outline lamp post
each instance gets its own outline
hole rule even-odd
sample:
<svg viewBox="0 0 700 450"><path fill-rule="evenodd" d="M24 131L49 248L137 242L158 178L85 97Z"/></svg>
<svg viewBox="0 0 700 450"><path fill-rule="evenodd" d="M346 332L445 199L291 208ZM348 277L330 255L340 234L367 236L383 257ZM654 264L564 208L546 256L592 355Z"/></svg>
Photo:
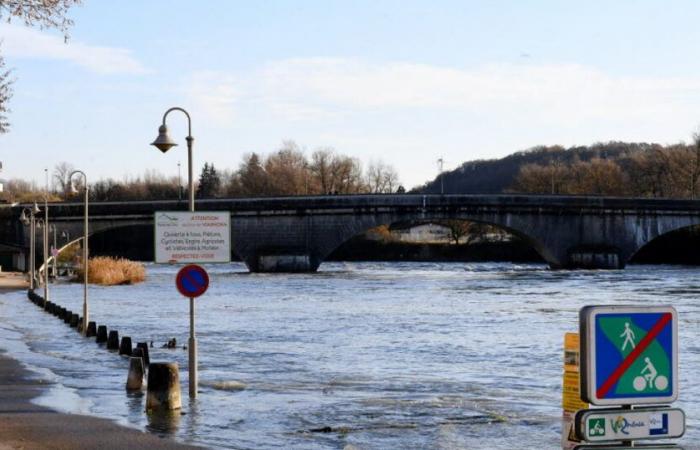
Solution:
<svg viewBox="0 0 700 450"><path fill-rule="evenodd" d="M39 271L40 279L40 283L43 283L44 289L44 307L48 299L49 292L48 285L48 255L47 228L45 218L39 218L35 220L36 225L35 228L42 231L43 245L43 259L44 261L42 265L44 269L43 276L43 281L41 278L41 271Z"/></svg>
<svg viewBox="0 0 700 450"><path fill-rule="evenodd" d="M20 221L25 225L30 225L30 252L29 256L30 270L30 290L34 291L35 283L35 215L40 211L37 205L36 204L31 208L24 208L20 217Z"/></svg>
<svg viewBox="0 0 700 450"><path fill-rule="evenodd" d="M188 123L188 135L186 139L188 151L188 204L190 212L194 212L195 208L194 203L193 160L192 149L194 139L191 132L191 119L189 113L181 107L172 107L166 111L163 117L162 125L159 127L157 139L151 144L160 150L164 153L178 144L169 136L166 123L166 119L169 113L173 111L180 111L186 115ZM198 381L197 378L197 346L194 321L195 315L194 302L194 298L190 297L189 307L190 311L190 333L188 345L189 394L190 398L196 398Z"/></svg>
<svg viewBox="0 0 700 450"><path fill-rule="evenodd" d="M75 170L69 176L69 178L72 190L76 191L73 181L73 177L76 173L82 175L84 183L84 215L83 260L84 283L83 322L82 330L84 336L87 336L87 331L89 320L88 295L88 267L89 261L88 242L88 221L89 191L87 177L83 171Z"/></svg>
<svg viewBox="0 0 700 450"><path fill-rule="evenodd" d="M50 251L51 255L53 270L53 277L55 281L57 274L57 239L56 232L57 232L55 224L50 224L49 230L53 232L53 244Z"/></svg>
<svg viewBox="0 0 700 450"><path fill-rule="evenodd" d="M48 197L49 195L49 184L48 169L45 168L46 189L44 199L45 206L44 215L44 225L45 225L43 237L44 257L44 308L49 300L49 292L48 261L49 221Z"/></svg>
<svg viewBox="0 0 700 450"><path fill-rule="evenodd" d="M443 171L444 161L443 157L441 157L437 160L439 169L440 185L440 191L441 195L444 195L444 182Z"/></svg>
<svg viewBox="0 0 700 450"><path fill-rule="evenodd" d="M179 160L177 165L178 167L178 201L180 201L182 200L182 196L181 177L181 164Z"/></svg>

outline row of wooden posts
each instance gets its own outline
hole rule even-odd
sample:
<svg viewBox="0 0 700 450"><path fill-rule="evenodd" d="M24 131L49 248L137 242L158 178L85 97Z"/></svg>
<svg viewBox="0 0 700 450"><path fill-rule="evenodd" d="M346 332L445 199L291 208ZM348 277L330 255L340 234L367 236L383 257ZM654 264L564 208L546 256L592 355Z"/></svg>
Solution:
<svg viewBox="0 0 700 450"><path fill-rule="evenodd" d="M130 391L138 391L143 389L144 377L147 373L147 390L146 411L181 409L181 393L179 379L179 369L177 363L150 363L148 342L138 342L136 347L132 349L132 339L128 336L123 336L120 342L118 330L110 330L104 325L98 325L93 320L87 324L86 338L95 338L95 342L100 345L105 345L107 350L118 352L118 354L129 358L129 369L125 388ZM51 315L55 316L82 334L85 325L82 317L51 301L45 301L43 297L37 294L32 290L28 290L28 299Z"/></svg>

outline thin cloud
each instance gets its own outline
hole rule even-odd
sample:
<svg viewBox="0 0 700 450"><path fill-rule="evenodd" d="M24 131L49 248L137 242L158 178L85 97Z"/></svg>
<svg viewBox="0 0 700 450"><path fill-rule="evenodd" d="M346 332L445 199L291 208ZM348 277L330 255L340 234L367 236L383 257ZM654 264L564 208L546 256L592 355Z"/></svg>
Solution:
<svg viewBox="0 0 700 450"><path fill-rule="evenodd" d="M0 36L3 43L2 47L4 54L10 57L19 58L52 59L69 61L96 73L109 75L118 74L143 75L151 72L134 58L129 50L120 48L95 46L72 40L66 44L61 37L18 25L2 24L0 28Z"/></svg>
<svg viewBox="0 0 700 450"><path fill-rule="evenodd" d="M492 64L470 69L460 69L402 62L372 63L351 59L308 58L275 61L250 72L233 74L206 72L206 76L196 75L190 80L190 96L214 117L231 117L236 109L262 108L281 119L294 120L307 120L356 112L400 110L403 114L415 110L438 110L447 113L459 111L485 115L518 112L556 123L586 120L625 120L648 119L656 115L681 115L692 111L700 98L700 78L614 76L592 67L573 64Z"/></svg>

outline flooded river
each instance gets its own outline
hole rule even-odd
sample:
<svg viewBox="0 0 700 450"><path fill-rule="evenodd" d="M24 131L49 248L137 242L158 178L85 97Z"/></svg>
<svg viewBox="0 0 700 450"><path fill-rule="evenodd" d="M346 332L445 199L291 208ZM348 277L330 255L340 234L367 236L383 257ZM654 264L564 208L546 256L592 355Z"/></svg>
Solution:
<svg viewBox="0 0 700 450"><path fill-rule="evenodd" d="M623 271L550 271L543 265L431 263L324 263L317 274L249 274L243 265L210 265L211 289L196 303L200 362L200 397L192 404L187 397L187 350L151 348L154 361L176 361L180 364L184 414L175 422L148 419L144 411L144 395L127 395L124 388L129 362L80 335L27 301L25 292L0 295L0 344L52 386L40 403L59 409L111 418L127 425L173 436L181 441L225 448L372 449L424 448L429 449L560 449L561 387L563 333L578 329L578 309L586 304L672 304L679 310L681 349L680 405L688 415L688 430L681 442L689 449L700 448L700 383L693 379L700 371L700 269L668 266L632 266ZM183 345L188 335L188 301L178 294L174 285L176 267L147 265L148 281L137 286L91 287L91 319L137 341L152 341L157 348L173 337ZM82 308L82 287L78 284L52 284L50 299L77 312Z"/></svg>

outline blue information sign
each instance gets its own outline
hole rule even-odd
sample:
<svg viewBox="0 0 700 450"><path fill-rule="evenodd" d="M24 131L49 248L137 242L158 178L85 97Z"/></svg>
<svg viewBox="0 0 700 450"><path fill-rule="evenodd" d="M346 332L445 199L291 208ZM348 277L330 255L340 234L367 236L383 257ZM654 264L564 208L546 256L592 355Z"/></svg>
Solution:
<svg viewBox="0 0 700 450"><path fill-rule="evenodd" d="M673 307L595 306L582 308L580 315L582 346L581 352L582 370L582 395L585 400L596 405L615 405L669 403L674 401L678 396L677 333L677 313Z"/></svg>

